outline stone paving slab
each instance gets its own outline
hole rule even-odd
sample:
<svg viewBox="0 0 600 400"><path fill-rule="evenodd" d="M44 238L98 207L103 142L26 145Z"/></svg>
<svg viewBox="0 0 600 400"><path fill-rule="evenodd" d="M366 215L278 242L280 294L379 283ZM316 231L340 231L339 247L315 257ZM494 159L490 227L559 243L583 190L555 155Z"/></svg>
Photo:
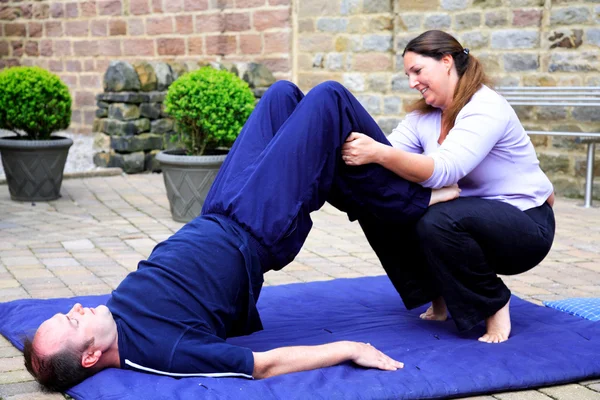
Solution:
<svg viewBox="0 0 600 400"><path fill-rule="evenodd" d="M0 302L32 297L45 298L108 293L149 254L155 244L167 238L183 225L171 219L162 176L158 174L143 174L78 178L63 181L62 196L59 200L32 204L10 201L7 185L0 185ZM573 296L600 297L600 208L582 209L582 200L561 199L556 202L557 234L552 251L540 265L525 274L503 278L514 293L534 303ZM357 224L348 222L346 216L326 204L322 210L313 214L314 227L297 259L281 271L265 274L265 285L273 285L385 274ZM24 369L20 353L0 336L0 400L33 399L60 399L63 395L42 393ZM600 379L575 384L474 397L470 400L600 399Z"/></svg>

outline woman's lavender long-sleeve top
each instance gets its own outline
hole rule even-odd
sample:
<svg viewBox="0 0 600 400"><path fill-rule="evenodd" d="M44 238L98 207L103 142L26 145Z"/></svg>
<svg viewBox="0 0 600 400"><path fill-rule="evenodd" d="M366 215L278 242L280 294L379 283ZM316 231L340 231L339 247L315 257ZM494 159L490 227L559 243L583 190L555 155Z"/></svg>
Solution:
<svg viewBox="0 0 600 400"><path fill-rule="evenodd" d="M439 188L457 183L462 190L461 196L471 196L508 202L523 211L543 204L553 191L553 186L540 167L534 148L515 112L505 99L490 88L483 86L462 109L457 116L454 126L442 144L438 144L441 127L441 110L427 114L411 113L387 136L393 146L409 152L427 155L434 159L434 171L431 177L421 183L424 187Z"/></svg>

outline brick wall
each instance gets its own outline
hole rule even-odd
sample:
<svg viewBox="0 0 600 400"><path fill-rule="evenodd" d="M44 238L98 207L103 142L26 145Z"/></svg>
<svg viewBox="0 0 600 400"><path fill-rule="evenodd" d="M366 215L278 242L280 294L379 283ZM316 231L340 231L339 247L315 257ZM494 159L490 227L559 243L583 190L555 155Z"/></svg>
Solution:
<svg viewBox="0 0 600 400"><path fill-rule="evenodd" d="M0 0L0 68L13 65L37 65L57 73L70 88L74 102L71 130L75 132L90 132L95 116L95 95L102 91L102 78L111 60L212 61L258 61L268 66L278 78L291 78L291 19L290 0L129 0L51 1Z"/></svg>

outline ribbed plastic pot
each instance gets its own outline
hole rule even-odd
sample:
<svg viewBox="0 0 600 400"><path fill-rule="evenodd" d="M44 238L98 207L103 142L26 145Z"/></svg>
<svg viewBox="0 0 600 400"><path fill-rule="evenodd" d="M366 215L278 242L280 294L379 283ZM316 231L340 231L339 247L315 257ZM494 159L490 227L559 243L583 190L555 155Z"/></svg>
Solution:
<svg viewBox="0 0 600 400"><path fill-rule="evenodd" d="M69 149L74 142L69 138L54 136L47 140L28 140L15 136L0 138L0 153L11 199L18 201L49 201L59 198L63 177L63 173Z"/></svg>
<svg viewBox="0 0 600 400"><path fill-rule="evenodd" d="M159 153L156 158L160 163L169 201L172 218L179 222L188 222L199 215L209 190L214 181L217 174L227 155L191 156L183 155L178 150L167 150Z"/></svg>

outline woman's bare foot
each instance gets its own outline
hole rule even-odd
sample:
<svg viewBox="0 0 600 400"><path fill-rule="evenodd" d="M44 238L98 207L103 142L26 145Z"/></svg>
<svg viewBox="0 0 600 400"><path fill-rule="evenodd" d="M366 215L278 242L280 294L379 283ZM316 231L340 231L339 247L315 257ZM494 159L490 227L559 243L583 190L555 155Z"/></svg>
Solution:
<svg viewBox="0 0 600 400"><path fill-rule="evenodd" d="M426 312L421 314L420 318L424 320L443 321L447 320L447 308L444 300L441 296L436 299L432 301L432 305L428 308Z"/></svg>
<svg viewBox="0 0 600 400"><path fill-rule="evenodd" d="M432 190L429 206L433 205L437 203L448 201L458 198L461 191L456 183L454 185L446 187L440 189L436 189Z"/></svg>
<svg viewBox="0 0 600 400"><path fill-rule="evenodd" d="M508 340L511 329L511 325L509 307L510 299L504 307L503 307L493 315L487 318L486 321L487 333L477 340L488 343L500 343Z"/></svg>

